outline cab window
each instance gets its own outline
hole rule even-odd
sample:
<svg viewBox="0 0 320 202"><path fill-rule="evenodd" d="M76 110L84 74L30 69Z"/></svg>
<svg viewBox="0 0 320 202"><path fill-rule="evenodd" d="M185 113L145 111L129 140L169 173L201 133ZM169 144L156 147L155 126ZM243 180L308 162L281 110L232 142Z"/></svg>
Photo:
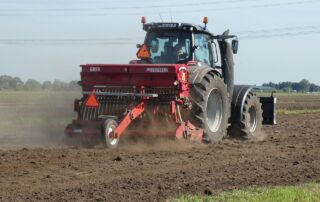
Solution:
<svg viewBox="0 0 320 202"><path fill-rule="evenodd" d="M194 44L196 48L194 52L194 59L197 61L205 63L212 67L214 66L214 60L213 56L211 40L209 35L201 33L197 33L195 34L194 35Z"/></svg>

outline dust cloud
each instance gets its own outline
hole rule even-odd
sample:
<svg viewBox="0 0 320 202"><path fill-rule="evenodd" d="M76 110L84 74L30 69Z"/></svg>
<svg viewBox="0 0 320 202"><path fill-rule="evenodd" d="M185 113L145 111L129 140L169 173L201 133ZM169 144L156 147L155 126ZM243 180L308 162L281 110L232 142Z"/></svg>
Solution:
<svg viewBox="0 0 320 202"><path fill-rule="evenodd" d="M1 112L0 117L0 149L12 149L24 147L41 147L62 146L64 141L64 128L68 122L70 122L74 115L73 110L73 96L69 95L65 92L17 92L2 95L0 103L0 108Z"/></svg>
<svg viewBox="0 0 320 202"><path fill-rule="evenodd" d="M140 152L149 151L167 151L179 149L189 149L197 144L191 144L184 140L175 140L175 131L177 126L171 117L169 112L164 115L166 113L158 113L161 115L156 117L147 109L140 120L139 119L130 127L128 131L124 133L119 144L119 147L124 150L136 151ZM151 119L154 118L154 120Z"/></svg>
<svg viewBox="0 0 320 202"><path fill-rule="evenodd" d="M81 144L76 140L67 141L63 131L75 116L73 109L73 99L79 96L75 93L63 92L14 92L0 98L0 107L1 111L0 118L0 150L42 147L60 147L83 148L88 146ZM174 123L171 117L167 116L169 113L153 122L149 120L154 115L148 111L143 115L150 117L148 121L136 119L136 127L130 129L130 134L126 133L121 139L119 147L124 149L140 151L149 150L172 150L176 148L183 149L195 146L197 144L190 144L184 141L174 141L175 130L177 126ZM103 144L98 144L93 148L101 148Z"/></svg>

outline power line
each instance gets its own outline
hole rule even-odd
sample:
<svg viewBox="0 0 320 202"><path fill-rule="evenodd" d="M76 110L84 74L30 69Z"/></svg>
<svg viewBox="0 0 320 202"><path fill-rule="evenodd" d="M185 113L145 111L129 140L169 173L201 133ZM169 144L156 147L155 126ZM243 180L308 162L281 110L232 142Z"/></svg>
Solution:
<svg viewBox="0 0 320 202"><path fill-rule="evenodd" d="M312 25L308 26L302 26L286 27L282 28L266 29L255 30L251 30L240 32L235 32L235 34L239 36L240 39L248 39L265 38L276 37L295 36L303 35L318 34L320 31L320 25Z"/></svg>
<svg viewBox="0 0 320 202"><path fill-rule="evenodd" d="M142 41L144 38L134 37L119 37L115 38L92 38L94 39L86 38L77 38L73 39L69 38L63 39L5 39L0 39L0 44L3 45L130 45L134 44L138 41ZM282 37L286 37L306 35L316 34L320 34L320 25L310 25L308 26L299 26L279 28L267 29L252 30L237 32L233 32L238 35L240 39L254 39L261 38Z"/></svg>
<svg viewBox="0 0 320 202"><path fill-rule="evenodd" d="M235 0L218 0L214 1L210 1L191 3L176 4L172 4L162 5L164 4L158 5L152 5L146 6L148 5L140 6L132 6L112 7L92 8L52 8L44 9L46 8L40 9L0 9L1 12L50 12L55 11L53 12L59 11L64 12L77 11L81 11L110 10L117 10L138 9L143 9L148 8L146 9L155 8L166 8L179 7L202 6L210 5L215 4L213 5L220 4L241 3L243 3L253 1L265 1L263 0L241 0L243 1Z"/></svg>
<svg viewBox="0 0 320 202"><path fill-rule="evenodd" d="M259 4L242 6L232 6L221 8L213 7L215 8L198 8L179 10L174 10L176 15L183 13L190 13L208 11L221 11L239 9L243 9L266 8L284 6L289 6L307 4L316 3L320 3L320 0L297 0L295 1L291 1L276 3ZM90 16L94 17L116 15L126 16L131 15L141 15L141 12L127 12L123 13L107 12L97 13L63 14L50 14L44 13L46 14L22 13L6 13L0 10L0 16L4 17L5 16L53 16L57 17L68 16ZM176 8L195 6L195 4L201 6L200 3L192 3L184 5L158 5L153 8L157 8L178 7ZM154 15L158 15L159 13L164 14L170 14L170 11L156 11L158 12L151 11L147 11L142 14ZM115 8L91 8L94 9L100 9L101 11L114 10L118 10ZM151 7L124 7L126 9L149 8ZM210 2L206 2L208 4L216 4L219 2L222 4L227 1L215 1L217 3ZM235 2L239 2L236 0L229 0L228 3ZM255 2L260 0L242 0L245 1L251 1ZM87 9L80 11L89 11ZM63 10L68 11L67 8ZM70 11L77 11L75 10L69 10ZM205 2L202 2L202 6Z"/></svg>
<svg viewBox="0 0 320 202"><path fill-rule="evenodd" d="M131 44L135 43L133 41L138 39L138 37L136 38L131 38L119 37L119 38L99 39L90 39L86 38L82 39L0 39L0 44L7 45L69 45L67 44L74 45L94 45L121 44Z"/></svg>
<svg viewBox="0 0 320 202"><path fill-rule="evenodd" d="M304 35L309 35L320 34L320 30L313 30L309 31L305 31L293 32L278 33L268 34L252 35L247 35L249 36L243 35L245 36L240 36L240 39L251 39L266 38L283 37L299 36Z"/></svg>
<svg viewBox="0 0 320 202"><path fill-rule="evenodd" d="M306 26L298 26L288 27L280 28L266 29L252 30L248 30L241 32L235 32L236 35L239 35L251 33L259 33L264 32L262 33L271 32L275 32L290 31L288 30L292 31L304 29L319 29L320 27L320 25L310 25Z"/></svg>
<svg viewBox="0 0 320 202"><path fill-rule="evenodd" d="M209 8L201 9L185 10L177 11L177 13L185 13L194 12L213 11L219 11L230 10L241 9L245 9L264 8L269 8L274 7L289 6L298 5L316 3L320 3L320 1L318 0L299 0L297 1L293 1L278 3L270 3L258 5L237 6L232 7L218 8Z"/></svg>

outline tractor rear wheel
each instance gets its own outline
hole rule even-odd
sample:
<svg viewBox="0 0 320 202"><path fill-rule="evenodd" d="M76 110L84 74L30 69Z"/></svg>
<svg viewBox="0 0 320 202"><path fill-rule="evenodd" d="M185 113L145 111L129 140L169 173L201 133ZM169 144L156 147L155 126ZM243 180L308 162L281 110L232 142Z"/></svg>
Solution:
<svg viewBox="0 0 320 202"><path fill-rule="evenodd" d="M103 128L103 132L104 146L108 148L115 148L117 147L119 142L119 138L114 136L114 132L118 125L116 121L112 119L107 119L104 123Z"/></svg>
<svg viewBox="0 0 320 202"><path fill-rule="evenodd" d="M220 141L226 134L227 124L228 126L229 103L229 99L228 95L227 88L223 80L219 75L212 72L208 72L202 79L200 83L195 84L191 86L190 91L190 99L192 103L192 106L190 119L196 126L204 129L204 136L203 138L204 142L213 143Z"/></svg>
<svg viewBox="0 0 320 202"><path fill-rule="evenodd" d="M263 110L262 112L261 104L259 99L254 93L250 92L249 92L246 97L244 102L243 109L243 113L241 114L241 118L242 120L235 123L232 123L230 127L230 132L232 136L241 136L239 137L245 139L258 140L262 140L264 135L261 131L263 117L262 116Z"/></svg>

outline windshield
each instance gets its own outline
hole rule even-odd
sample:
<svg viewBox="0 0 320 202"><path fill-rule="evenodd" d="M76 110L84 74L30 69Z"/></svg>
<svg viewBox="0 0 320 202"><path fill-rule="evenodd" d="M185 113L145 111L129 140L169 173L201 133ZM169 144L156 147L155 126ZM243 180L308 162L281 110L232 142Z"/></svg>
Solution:
<svg viewBox="0 0 320 202"><path fill-rule="evenodd" d="M162 32L156 31L158 32L149 32L147 36L146 42L147 48L148 46L150 51L151 57L151 62L157 64L174 64L185 61L190 59L191 55L190 56L191 38L191 33L189 33L178 31L160 31Z"/></svg>

